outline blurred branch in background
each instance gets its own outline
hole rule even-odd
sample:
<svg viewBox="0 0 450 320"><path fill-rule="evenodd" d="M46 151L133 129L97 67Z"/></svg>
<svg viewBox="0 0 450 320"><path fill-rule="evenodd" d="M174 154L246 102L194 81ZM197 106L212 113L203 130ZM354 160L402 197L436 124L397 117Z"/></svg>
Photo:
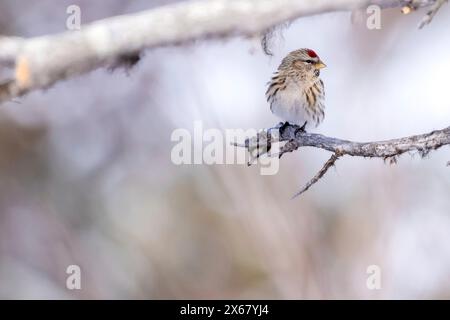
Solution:
<svg viewBox="0 0 450 320"><path fill-rule="evenodd" d="M424 134L383 141L369 142L356 142L329 137L319 134L309 133L294 125L280 125L274 128L279 129L279 142L288 141L280 148L279 157L288 152L292 152L301 147L313 147L322 149L333 152L332 156L324 165L318 173L298 192L293 197L297 197L306 191L323 177L330 167L334 166L335 162L342 156L347 155L359 157L378 158L382 158L393 163L397 163L397 157L407 152L412 152L416 151L423 157L427 156L432 150L436 150L445 145L450 145L450 126L441 130L437 130ZM245 147L251 154L255 150L259 151L261 147L268 147L264 149L269 151L271 147L270 129L261 133L255 138L247 139L244 145L235 144L236 146ZM263 154L258 153L257 158Z"/></svg>
<svg viewBox="0 0 450 320"><path fill-rule="evenodd" d="M436 1L432 6L431 8L424 17L420 23L419 26L420 29L424 27L426 25L430 23L436 14L440 9L444 3L448 2L448 0L436 0Z"/></svg>
<svg viewBox="0 0 450 320"><path fill-rule="evenodd" d="M138 55L143 49L184 43L198 39L237 36L252 36L261 34L277 25L302 17L329 12L360 9L372 4L378 5L382 8L411 6L415 8L434 5L437 0L319 0L303 1L281 0L277 1L267 0L213 0L209 1L188 1L134 14L113 17L84 26L81 31L73 31L28 39L12 38L0 38L0 63L15 63L15 78L0 85L0 103L25 94L30 91L49 87L59 81L73 76L82 74L103 66L114 66L121 63L123 56Z"/></svg>

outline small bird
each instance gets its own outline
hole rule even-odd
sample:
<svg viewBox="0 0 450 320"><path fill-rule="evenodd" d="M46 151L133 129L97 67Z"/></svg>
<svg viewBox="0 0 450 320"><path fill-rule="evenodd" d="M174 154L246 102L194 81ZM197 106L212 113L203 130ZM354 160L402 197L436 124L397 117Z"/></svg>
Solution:
<svg viewBox="0 0 450 320"><path fill-rule="evenodd" d="M285 121L283 127L292 124L298 125L302 131L306 128L317 127L323 120L325 115L324 110L325 109L324 102L325 94L323 81L319 78L320 74L320 70L326 66L312 49L300 49L291 52L283 59L277 71L268 84L266 95L267 100L270 104L270 108L273 113Z"/></svg>

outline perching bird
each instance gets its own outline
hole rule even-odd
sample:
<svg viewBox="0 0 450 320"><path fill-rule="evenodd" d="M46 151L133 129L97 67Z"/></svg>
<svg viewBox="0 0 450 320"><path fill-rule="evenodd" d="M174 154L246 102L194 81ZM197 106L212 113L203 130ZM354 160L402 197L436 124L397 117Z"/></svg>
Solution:
<svg viewBox="0 0 450 320"><path fill-rule="evenodd" d="M319 78L320 70L326 66L312 49L300 49L291 52L283 59L277 71L268 84L266 95L267 100L270 104L270 108L272 112L286 122L285 125L290 123L298 125L303 129L311 127L316 127L324 120L324 100L325 94L323 81Z"/></svg>

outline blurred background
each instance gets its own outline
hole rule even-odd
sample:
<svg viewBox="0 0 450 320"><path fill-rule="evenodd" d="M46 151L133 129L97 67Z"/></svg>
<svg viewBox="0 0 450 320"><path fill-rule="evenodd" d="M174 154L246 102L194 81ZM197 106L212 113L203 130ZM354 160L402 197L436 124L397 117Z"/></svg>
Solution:
<svg viewBox="0 0 450 320"><path fill-rule="evenodd" d="M326 119L316 132L340 138L361 141L380 140L427 132L450 125L448 86L450 79L450 10L445 4L432 23L420 31L415 27L426 11L403 16L398 9L382 11L382 30L367 30L364 14L336 13L303 18L293 23L275 42L273 58L263 54L258 39L238 39L198 42L191 45L147 50L138 65L128 72L101 70L57 84L49 90L33 93L0 106L0 298L119 299L205 298L334 299L379 299L450 298L450 168L445 165L450 159L450 151L447 146L422 159L417 155L403 155L395 166L379 160L345 157L323 179L302 196L290 201L290 197L316 173L330 154L319 149L305 148L281 158L279 174L263 177L257 166L233 165L174 165L170 156L174 143L169 139L176 128L193 129L194 120L201 120L205 129L267 128L279 122L270 112L264 96L267 81L287 52L304 47L313 48L328 66L321 74L326 86ZM114 0L106 1L8 0L0 2L0 34L29 37L66 31L66 7L75 3L81 7L83 24L110 16L140 11L175 1ZM81 290L66 289L66 268L73 264L81 266ZM381 268L381 290L369 290L366 284L370 264Z"/></svg>

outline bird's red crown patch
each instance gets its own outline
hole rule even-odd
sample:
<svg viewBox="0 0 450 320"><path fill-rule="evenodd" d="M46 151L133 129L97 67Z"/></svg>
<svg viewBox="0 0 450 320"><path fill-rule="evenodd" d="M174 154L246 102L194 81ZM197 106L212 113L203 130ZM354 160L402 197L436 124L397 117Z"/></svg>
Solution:
<svg viewBox="0 0 450 320"><path fill-rule="evenodd" d="M308 48L307 53L311 58L313 58L317 57L317 55L313 50L309 49Z"/></svg>

